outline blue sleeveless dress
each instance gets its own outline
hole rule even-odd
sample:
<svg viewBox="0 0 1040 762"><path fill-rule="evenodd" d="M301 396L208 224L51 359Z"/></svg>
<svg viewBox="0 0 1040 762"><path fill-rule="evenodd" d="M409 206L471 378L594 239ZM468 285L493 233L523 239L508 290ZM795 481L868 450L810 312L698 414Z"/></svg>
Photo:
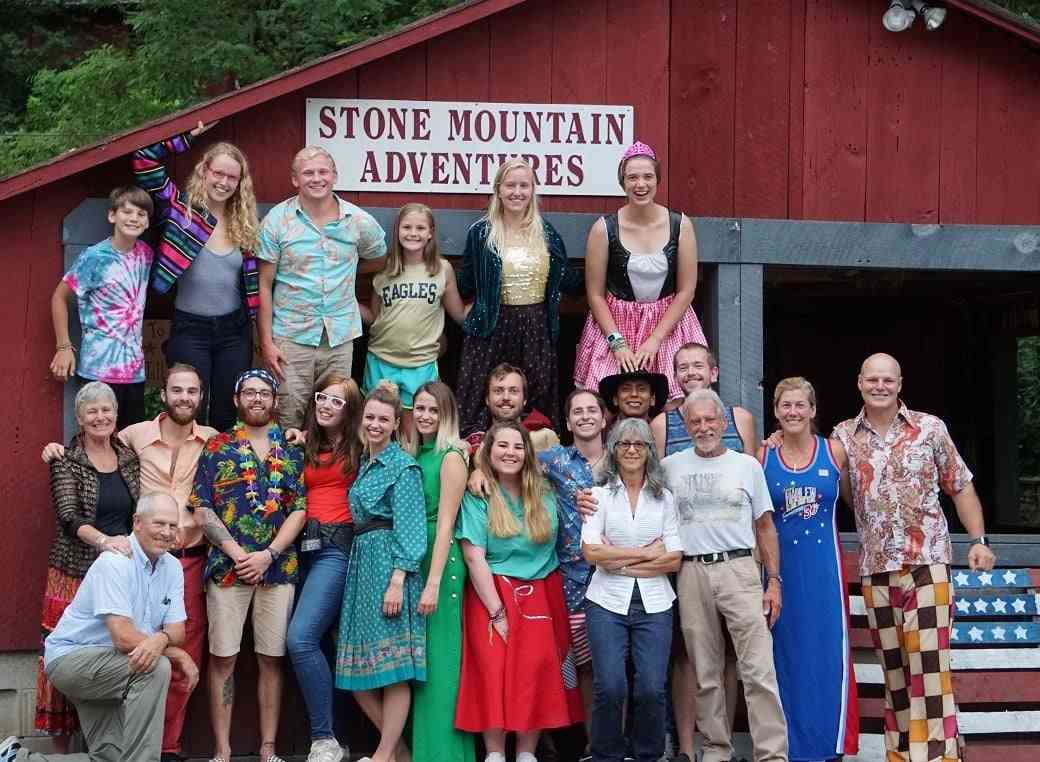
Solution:
<svg viewBox="0 0 1040 762"><path fill-rule="evenodd" d="M774 508L774 520L779 538L783 599L781 614L773 630L774 661L789 735L789 758L794 762L825 760L856 752L858 745L858 707L850 651L846 588L836 517L840 475L825 439L817 435L814 457L806 469L792 470L783 461L780 449L766 449L764 470Z"/></svg>

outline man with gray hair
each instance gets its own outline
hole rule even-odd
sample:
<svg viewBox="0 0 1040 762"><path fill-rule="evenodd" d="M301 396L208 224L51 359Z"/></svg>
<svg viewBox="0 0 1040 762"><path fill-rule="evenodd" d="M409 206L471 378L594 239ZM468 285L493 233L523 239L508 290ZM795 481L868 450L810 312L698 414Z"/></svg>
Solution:
<svg viewBox="0 0 1040 762"><path fill-rule="evenodd" d="M43 755L21 748L14 736L0 743L0 762L88 762L92 760L146 762L160 759L165 701L173 668L183 673L191 688L198 682L199 672L191 657L178 646L184 641L186 616L183 598L183 574L179 562L166 552L176 540L179 513L176 501L166 493L149 493L139 499L134 517L130 557L117 553L102 553L91 566L75 596L45 642L44 661L48 678L76 706L89 754Z"/></svg>
<svg viewBox="0 0 1040 762"><path fill-rule="evenodd" d="M299 193L272 208L264 218L259 237L259 308L257 324L263 360L282 384L278 418L283 428L302 427L304 413L316 379L332 370L350 378L354 339L362 334L361 310L355 293L356 274L381 271L386 253L385 232L371 215L333 193L338 177L334 159L323 147L307 146L296 154L291 166L291 182Z"/></svg>
<svg viewBox="0 0 1040 762"><path fill-rule="evenodd" d="M723 680L724 644L721 619L731 634L744 687L756 762L787 762L788 751L786 727L773 662L772 640L769 630L779 616L781 601L778 541L771 513L773 509L762 467L754 457L729 450L721 441L726 427L725 408L719 396L710 389L695 389L679 408L694 447L668 456L662 462L678 508L684 556L678 579L678 595L682 635L697 670L697 724L704 737L703 762L727 762L732 756L731 733L727 717ZM763 591L761 573L754 557L756 541L768 581Z"/></svg>

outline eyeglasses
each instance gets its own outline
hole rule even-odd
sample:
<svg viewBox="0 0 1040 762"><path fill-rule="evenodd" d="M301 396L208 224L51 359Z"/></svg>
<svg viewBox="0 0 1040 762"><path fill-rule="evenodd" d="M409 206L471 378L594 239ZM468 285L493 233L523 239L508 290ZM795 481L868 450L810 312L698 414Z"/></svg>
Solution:
<svg viewBox="0 0 1040 762"><path fill-rule="evenodd" d="M336 410L342 409L346 404L346 400L343 398L321 392L314 392L314 399L315 403L320 404L328 403Z"/></svg>
<svg viewBox="0 0 1040 762"><path fill-rule="evenodd" d="M217 181L232 183L238 183L240 179L240 175L231 174L218 170L207 168L207 170Z"/></svg>
<svg viewBox="0 0 1040 762"><path fill-rule="evenodd" d="M639 441L620 441L615 444L615 449L623 451L628 450L634 450L637 452L642 452L646 450L648 446L647 442Z"/></svg>
<svg viewBox="0 0 1040 762"><path fill-rule="evenodd" d="M271 390L265 389L261 390L253 389L244 389L239 392L239 396L246 401L251 401L258 397L264 401L271 401L275 395Z"/></svg>

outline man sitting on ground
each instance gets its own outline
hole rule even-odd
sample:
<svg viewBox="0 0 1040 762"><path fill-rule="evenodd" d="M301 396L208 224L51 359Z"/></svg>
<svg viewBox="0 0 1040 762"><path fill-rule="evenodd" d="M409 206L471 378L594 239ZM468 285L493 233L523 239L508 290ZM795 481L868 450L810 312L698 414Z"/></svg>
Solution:
<svg viewBox="0 0 1040 762"><path fill-rule="evenodd" d="M49 679L76 707L90 754L42 755L22 748L14 736L0 744L0 762L87 762L94 759L109 762L149 762L159 759L163 729L163 710L173 668L182 673L192 688L200 677L194 661L178 646L184 639L183 574L179 562L166 552L176 540L179 512L174 498L162 493L149 493L138 500L130 542L131 558L115 553L102 553L88 571L76 595L45 642L44 662Z"/></svg>

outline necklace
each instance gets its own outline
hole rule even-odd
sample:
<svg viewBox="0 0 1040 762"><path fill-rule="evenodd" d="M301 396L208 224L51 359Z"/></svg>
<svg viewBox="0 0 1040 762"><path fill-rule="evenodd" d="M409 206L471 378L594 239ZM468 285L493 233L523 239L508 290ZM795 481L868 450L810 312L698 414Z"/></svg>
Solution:
<svg viewBox="0 0 1040 762"><path fill-rule="evenodd" d="M246 487L245 497L250 501L253 512L261 513L264 519L281 509L282 490L280 484L283 478L284 451L279 441L271 438L271 449L266 462L269 464L268 474L267 499L261 504L257 487L257 465L254 452L243 424L239 421L234 428L235 439L237 444L236 449L242 459L239 465Z"/></svg>

